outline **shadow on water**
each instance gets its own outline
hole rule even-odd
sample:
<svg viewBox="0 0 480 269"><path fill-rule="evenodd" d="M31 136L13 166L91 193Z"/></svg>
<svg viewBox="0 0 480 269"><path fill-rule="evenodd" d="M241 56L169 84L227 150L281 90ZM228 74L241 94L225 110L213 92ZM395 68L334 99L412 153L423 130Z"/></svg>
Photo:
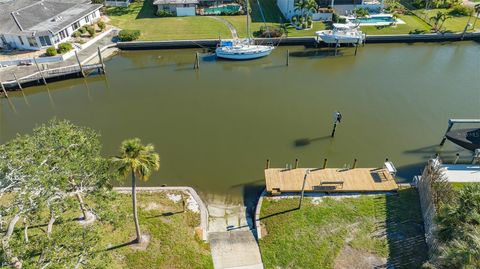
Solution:
<svg viewBox="0 0 480 269"><path fill-rule="evenodd" d="M427 162L427 161L424 162L416 163L397 167L397 170L396 177L405 180L400 180L398 181L410 182L413 178L413 177L417 175L421 175L425 166Z"/></svg>
<svg viewBox="0 0 480 269"><path fill-rule="evenodd" d="M220 58L217 58L215 54L213 53L211 54L206 54L202 56L201 55L201 60L204 62L214 62L220 60Z"/></svg>
<svg viewBox="0 0 480 269"><path fill-rule="evenodd" d="M376 236L386 236L389 250L389 254L385 268L421 268L423 263L428 259L427 255L428 251L424 234L424 228L419 199L417 190L413 188L399 190L397 194L387 195L384 200L383 197L376 197L374 202L375 212L375 218L382 221L376 222Z"/></svg>
<svg viewBox="0 0 480 269"><path fill-rule="evenodd" d="M294 143L295 147L299 147L306 146L312 143L312 142L324 140L331 138L331 136L321 136L323 137L307 138L303 138L295 140Z"/></svg>

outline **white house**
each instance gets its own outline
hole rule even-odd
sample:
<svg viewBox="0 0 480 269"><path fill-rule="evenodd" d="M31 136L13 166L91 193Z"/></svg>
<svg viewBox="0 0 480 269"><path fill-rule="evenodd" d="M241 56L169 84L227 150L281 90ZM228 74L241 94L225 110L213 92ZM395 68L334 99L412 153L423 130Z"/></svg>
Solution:
<svg viewBox="0 0 480 269"><path fill-rule="evenodd" d="M91 4L89 0L4 0L0 2L0 47L8 47L20 49L36 50L58 44L68 39L77 29L86 24L92 24L100 18L100 12L101 4Z"/></svg>
<svg viewBox="0 0 480 269"><path fill-rule="evenodd" d="M175 16L196 16L196 8L200 1L196 0L156 0L152 3L157 6L158 10L167 10L177 15Z"/></svg>
<svg viewBox="0 0 480 269"><path fill-rule="evenodd" d="M299 0L277 0L277 5L280 10L286 19L292 19L290 18L296 15L301 15L302 12L299 10L295 10L295 3ZM311 13L310 11L310 15L311 15L313 20L318 21L331 21L332 17L332 13L323 13L317 12Z"/></svg>

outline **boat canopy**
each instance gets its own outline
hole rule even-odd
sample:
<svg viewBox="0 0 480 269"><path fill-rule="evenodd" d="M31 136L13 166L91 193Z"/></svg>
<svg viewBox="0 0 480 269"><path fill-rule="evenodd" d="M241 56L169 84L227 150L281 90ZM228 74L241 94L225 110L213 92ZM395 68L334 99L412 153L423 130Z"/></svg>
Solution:
<svg viewBox="0 0 480 269"><path fill-rule="evenodd" d="M338 23L334 23L333 26L335 29L342 30L348 30L352 29L356 27L356 25L351 23L343 24Z"/></svg>

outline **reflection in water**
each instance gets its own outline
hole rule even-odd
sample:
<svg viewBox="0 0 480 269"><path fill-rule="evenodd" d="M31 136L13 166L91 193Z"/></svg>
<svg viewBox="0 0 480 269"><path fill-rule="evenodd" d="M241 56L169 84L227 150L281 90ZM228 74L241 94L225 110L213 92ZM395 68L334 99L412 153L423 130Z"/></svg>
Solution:
<svg viewBox="0 0 480 269"><path fill-rule="evenodd" d="M440 45L433 44L401 45L368 45L359 49L357 56L353 56L354 48L339 49L345 56L329 57L330 48L279 47L268 57L252 61L217 61L208 54L201 54L200 70L193 70L196 50L133 51L123 52L107 62L107 76L97 76L50 83L47 88L43 86L24 89L30 106L26 105L22 93L12 93L10 99L1 99L2 115L0 142L4 142L19 133L29 133L37 125L55 117L93 128L101 133L104 147L102 152L107 156L115 154L122 140L131 137L140 137L143 141L153 143L161 156L161 168L145 185L190 185L205 193L230 193L232 200L242 200L246 189L262 189L264 162L270 158L272 167L282 167L298 158L302 167L320 167L326 157L329 167L341 167L358 157L359 167L380 167L387 156L398 166L400 180L411 180L413 174L417 174L428 156L437 153L471 155L449 142L442 149L435 146L441 139L450 117L479 118L480 93L478 89L480 77L471 70L480 70L480 46L471 42ZM334 110L341 110L348 118L337 132L335 138L328 138L332 128L331 117ZM290 66L285 66L287 48L290 52Z"/></svg>

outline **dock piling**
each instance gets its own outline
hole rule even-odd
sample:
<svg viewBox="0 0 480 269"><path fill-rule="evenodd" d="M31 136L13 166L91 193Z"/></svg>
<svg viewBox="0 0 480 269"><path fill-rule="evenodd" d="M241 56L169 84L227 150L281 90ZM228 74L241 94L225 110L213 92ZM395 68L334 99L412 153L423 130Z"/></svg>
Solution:
<svg viewBox="0 0 480 269"><path fill-rule="evenodd" d="M269 169L270 167L270 160L268 159L267 158L266 163L265 169Z"/></svg>
<svg viewBox="0 0 480 269"><path fill-rule="evenodd" d="M8 95L4 86L2 82L0 80L0 84L3 92L6 97L8 98Z"/></svg>
<svg viewBox="0 0 480 269"><path fill-rule="evenodd" d="M299 162L298 158L296 159L295 160L295 164L294 169L297 169L299 164Z"/></svg>
<svg viewBox="0 0 480 269"><path fill-rule="evenodd" d="M353 162L352 170L353 169L357 168L356 167L357 161L356 157Z"/></svg>
<svg viewBox="0 0 480 269"><path fill-rule="evenodd" d="M287 48L286 62L286 66L289 66L289 51Z"/></svg>
<svg viewBox="0 0 480 269"><path fill-rule="evenodd" d="M23 89L16 75L14 75L16 74L12 72L12 74L14 77L20 90L23 91Z"/></svg>
<svg viewBox="0 0 480 269"><path fill-rule="evenodd" d="M199 69L199 57L198 52L196 52L195 57L194 69Z"/></svg>
<svg viewBox="0 0 480 269"><path fill-rule="evenodd" d="M78 54L76 50L75 49L75 54L77 62L79 66L81 75L83 76L81 77L85 77L85 75L82 65L78 56Z"/></svg>
<svg viewBox="0 0 480 269"><path fill-rule="evenodd" d="M327 159L326 157L324 160L322 169L326 169L328 160Z"/></svg>
<svg viewBox="0 0 480 269"><path fill-rule="evenodd" d="M102 66L102 73L104 74L106 73L105 66L101 52L100 47L97 47L98 56L100 61L100 63Z"/></svg>
<svg viewBox="0 0 480 269"><path fill-rule="evenodd" d="M360 39L358 39L357 44L355 46L355 51L354 55L356 56L357 55L357 51L360 44Z"/></svg>
<svg viewBox="0 0 480 269"><path fill-rule="evenodd" d="M459 153L456 153L456 157L454 161L454 164L458 164L457 163L459 159Z"/></svg>
<svg viewBox="0 0 480 269"><path fill-rule="evenodd" d="M337 56L337 50L339 46L339 41L337 38L335 45L335 54L333 55Z"/></svg>
<svg viewBox="0 0 480 269"><path fill-rule="evenodd" d="M33 59L38 71L42 78L44 85L47 85L47 83L44 75L38 64L38 62L37 62L35 57L33 57Z"/></svg>

